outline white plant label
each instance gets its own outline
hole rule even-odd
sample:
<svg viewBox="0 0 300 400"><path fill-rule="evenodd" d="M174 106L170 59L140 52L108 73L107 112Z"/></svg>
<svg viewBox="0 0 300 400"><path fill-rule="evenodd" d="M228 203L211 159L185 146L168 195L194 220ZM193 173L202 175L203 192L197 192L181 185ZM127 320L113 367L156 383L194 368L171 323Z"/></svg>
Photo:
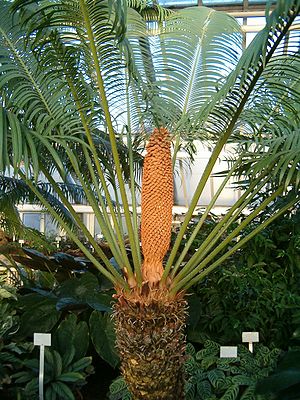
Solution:
<svg viewBox="0 0 300 400"><path fill-rule="evenodd" d="M259 332L243 332L242 335L242 342L244 342L248 343L249 349L249 351L253 353L253 343L255 343L259 342Z"/></svg>
<svg viewBox="0 0 300 400"><path fill-rule="evenodd" d="M220 349L220 358L236 358L237 356L237 346L221 346Z"/></svg>
<svg viewBox="0 0 300 400"><path fill-rule="evenodd" d="M40 352L39 373L39 400L44 400L43 386L44 376L44 364L45 346L51 346L51 334L41 333L34 333L34 345L39 346L40 346Z"/></svg>
<svg viewBox="0 0 300 400"><path fill-rule="evenodd" d="M43 333L34 333L34 345L36 346L40 346L42 345L47 346L51 346L51 334Z"/></svg>

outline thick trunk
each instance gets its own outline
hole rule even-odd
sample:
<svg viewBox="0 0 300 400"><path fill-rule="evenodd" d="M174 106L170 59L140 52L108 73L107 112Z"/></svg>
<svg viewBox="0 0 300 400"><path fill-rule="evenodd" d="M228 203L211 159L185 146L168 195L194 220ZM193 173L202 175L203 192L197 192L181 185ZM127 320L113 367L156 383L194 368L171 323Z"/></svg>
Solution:
<svg viewBox="0 0 300 400"><path fill-rule="evenodd" d="M171 298L167 290L149 288L145 284L142 291L139 295L135 290L130 294L123 293L118 295L118 301L115 306L114 315L117 339L117 346L121 360L121 371L134 400L184 400L184 375L183 366L185 359L185 322L187 311L187 304L182 295Z"/></svg>

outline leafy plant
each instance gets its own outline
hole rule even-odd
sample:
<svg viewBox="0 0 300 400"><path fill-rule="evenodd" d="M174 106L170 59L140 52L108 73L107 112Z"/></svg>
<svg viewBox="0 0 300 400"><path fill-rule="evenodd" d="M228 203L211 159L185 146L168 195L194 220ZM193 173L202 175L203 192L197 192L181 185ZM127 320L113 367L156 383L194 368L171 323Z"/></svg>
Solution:
<svg viewBox="0 0 300 400"><path fill-rule="evenodd" d="M109 400L132 400L132 397L124 380L123 377L117 377L111 384L109 390Z"/></svg>
<svg viewBox="0 0 300 400"><path fill-rule="evenodd" d="M17 299L16 294L16 288L12 286L7 284L4 276L0 276L0 298L1 300L6 299L12 299L16 300Z"/></svg>
<svg viewBox="0 0 300 400"><path fill-rule="evenodd" d="M299 234L299 209L291 214L279 219L247 243L244 247L213 275L207 277L204 283L194 288L193 293L189 299L190 313L188 332L188 337L190 341L203 343L206 338L211 338L225 344L239 342L242 331L259 331L261 339L266 343L287 350L288 343L287 339L291 336L295 328L294 315L300 308L300 294L299 290L300 274L297 262L300 255L298 246ZM255 223L260 225L260 220Z"/></svg>
<svg viewBox="0 0 300 400"><path fill-rule="evenodd" d="M5 383L9 383L11 381L10 377L11 369L11 356L7 356L5 345L5 340L18 329L18 319L15 308L13 303L16 302L16 289L5 284L4 278L0 277L0 296L1 300L0 305L0 390L2 390Z"/></svg>
<svg viewBox="0 0 300 400"><path fill-rule="evenodd" d="M259 394L266 394L273 395L272 398L279 400L298 400L300 397L299 392L300 394L300 350L294 349L287 352L282 358L279 362L277 367L273 373L268 377L263 380L257 384L256 391Z"/></svg>
<svg viewBox="0 0 300 400"><path fill-rule="evenodd" d="M122 372L135 397L149 399L184 399L182 371L187 290L204 279L254 236L299 201L299 143L298 139L299 119L295 118L293 125L284 123L298 108L299 55L297 46L286 47L283 40L300 10L300 0L278 1L273 12L266 17L266 26L243 53L240 27L233 17L205 8L194 8L166 14L157 4L148 14L148 2L116 0L59 0L52 2L40 0L33 5L32 0L14 0L12 15L10 2L1 1L0 38L1 72L0 85L0 172L5 177L9 171L26 185L30 193L55 220L99 271L115 286L117 299L114 309L117 345L121 358ZM251 129L250 137L275 136L274 141L263 142L257 158L248 152L242 154L233 164L217 192L195 227L180 257L176 258L183 236L222 149L239 127L258 115L258 108L252 111L252 104L263 97L273 106L264 120L264 129ZM168 258L164 259L170 244L173 196L173 170L180 147L199 138L210 141L213 149ZM241 196L214 228L187 262L183 261L204 221L232 176L246 168L251 179ZM114 261L104 252L75 211L71 199L60 183L71 178L82 188L110 248ZM137 200L136 170L134 160L135 145L142 142L142 147L149 138L143 171L141 237L137 215ZM253 220L278 199L283 199L281 207L274 209L263 222L237 241L241 233ZM242 212L265 188L271 188L269 195L237 225ZM63 207L58 207L39 189L42 178ZM84 234L92 246L88 250L78 237L78 230ZM144 19L149 14L158 22L154 31ZM274 104L279 105L278 118L273 118ZM278 137L283 124L288 126L282 137ZM283 80L284 65L288 75L287 81ZM284 146L278 152L278 140ZM158 370L162 379L156 380ZM127 255L129 246L132 258ZM128 243L123 239L128 233ZM122 273L114 267L117 263Z"/></svg>
<svg viewBox="0 0 300 400"><path fill-rule="evenodd" d="M235 400L235 399L248 400L256 400L260 398L255 393L255 387L258 379L267 376L276 364L281 351L277 349L270 349L261 345L256 345L254 354L250 353L246 347L242 345L238 346L238 356L235 360L230 358L224 359L219 357L220 347L217 343L210 341L206 341L202 350L196 352L193 346L189 344L187 350L189 358L186 364L187 381L186 388L186 399L201 399L205 400L212 399Z"/></svg>
<svg viewBox="0 0 300 400"><path fill-rule="evenodd" d="M293 321L297 327L290 341L290 346L288 350L279 361L277 367L270 376L257 383L256 390L258 394L272 394L274 399L281 400L298 400L300 397L300 346L299 348L300 340L300 312L295 310Z"/></svg>
<svg viewBox="0 0 300 400"><path fill-rule="evenodd" d="M0 345L1 349L0 360L0 380L5 398L15 398L19 392L25 399L37 394L38 356L31 340L34 332L52 333L52 347L46 350L46 370L48 390L48 396L63 398L71 399L70 390L73 394L87 382L77 374L82 372L85 377L94 370L91 365L91 357L86 357L87 348L96 359L97 354L114 368L120 363L115 350L115 335L111 315L112 307L111 288L107 288L105 281L103 290L100 281L93 273L85 272L49 287L49 280L46 286L41 286L41 279L28 281L18 290L7 285L7 292L3 292L6 298L0 305L1 330ZM89 365L85 372L76 369L78 364Z"/></svg>
<svg viewBox="0 0 300 400"><path fill-rule="evenodd" d="M237 399L242 400L265 400L269 398L264 396L257 396L255 389L258 380L268 375L276 365L278 358L281 352L278 348L270 349L260 344L256 345L254 354L250 353L246 347L242 345L238 346L238 358L220 358L220 345L212 341L206 341L203 348L197 352L191 343L187 344L187 360L185 364L186 381L185 394L187 400L211 400L216 399L229 400L233 400ZM123 379L119 377L110 385L109 400L130 400L131 396Z"/></svg>
<svg viewBox="0 0 300 400"><path fill-rule="evenodd" d="M78 323L77 318L74 314L65 318L55 330L52 336L52 342L51 347L45 349L45 375L44 379L45 389L45 399L57 399L74 400L76 391L86 383L85 378L93 372L93 367L91 366L92 358L86 356L89 343L88 331L88 327L86 323L82 321ZM10 396L15 396L18 394L23 399L37 397L38 391L38 382L39 366L38 351L34 347L32 343L24 342L20 344L12 342L3 346L0 358L2 366L6 366L10 373L6 375L6 386L4 393Z"/></svg>
<svg viewBox="0 0 300 400"><path fill-rule="evenodd" d="M101 290L101 285L96 276L91 273L86 272L81 276L68 279L56 286L51 290L35 286L31 286L31 292L19 296L18 306L20 325L15 337L21 340L29 337L35 332L51 332L58 322L63 325L65 318L69 319L68 312L76 312L87 325L89 330L89 335L85 338L88 346L90 337L98 354L114 368L118 364L119 360L114 348L115 340L115 336L113 326L111 319L112 305L111 290Z"/></svg>
<svg viewBox="0 0 300 400"><path fill-rule="evenodd" d="M20 341L21 340L29 337L33 337L34 332L48 333L53 329L60 319L61 314L62 313L56 310L56 298L47 297L37 293L28 293L20 296L17 306L20 314L20 325L17 333L16 334Z"/></svg>
<svg viewBox="0 0 300 400"><path fill-rule="evenodd" d="M50 280L50 286L54 284L53 279L59 282L67 279L71 277L73 273L81 273L90 269L95 271L91 262L84 257L75 257L67 253L59 252L53 252L50 256L42 253L34 249L24 247L16 253L13 248L9 255L18 265L22 266L25 272L29 270L39 271L33 274L35 283L37 283L39 276L42 280L43 273L49 273L48 278L53 277ZM18 268L24 280L26 277L19 266ZM46 279L46 274L43 275ZM45 279L44 284L45 286Z"/></svg>
<svg viewBox="0 0 300 400"><path fill-rule="evenodd" d="M21 343L17 343L12 340L8 340L5 342L1 341L0 346L0 382L1 396L5 399L15 399L20 391L18 385L13 383L13 374L23 369L23 364L24 360L28 360L32 357L32 353L34 348L33 343L28 342L24 341Z"/></svg>
<svg viewBox="0 0 300 400"><path fill-rule="evenodd" d="M89 322L91 338L97 352L101 357L104 360L108 363L114 368L119 364L119 357L116 351L115 344L115 335L113 323L111 319L111 315L107 314L103 315L103 314L95 310L90 316Z"/></svg>

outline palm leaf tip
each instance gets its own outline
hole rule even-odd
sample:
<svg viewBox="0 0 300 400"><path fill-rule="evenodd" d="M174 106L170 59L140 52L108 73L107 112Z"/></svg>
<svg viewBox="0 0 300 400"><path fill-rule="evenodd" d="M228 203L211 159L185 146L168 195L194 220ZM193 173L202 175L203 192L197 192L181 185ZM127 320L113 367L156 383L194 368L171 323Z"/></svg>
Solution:
<svg viewBox="0 0 300 400"><path fill-rule="evenodd" d="M154 130L146 147L147 153L144 160L142 184L141 207L141 238L144 261L142 268L143 279L151 284L160 281L163 273L163 268L162 261L170 245L172 218L173 194L173 176L172 169L171 148L169 134L166 128L154 129Z"/></svg>

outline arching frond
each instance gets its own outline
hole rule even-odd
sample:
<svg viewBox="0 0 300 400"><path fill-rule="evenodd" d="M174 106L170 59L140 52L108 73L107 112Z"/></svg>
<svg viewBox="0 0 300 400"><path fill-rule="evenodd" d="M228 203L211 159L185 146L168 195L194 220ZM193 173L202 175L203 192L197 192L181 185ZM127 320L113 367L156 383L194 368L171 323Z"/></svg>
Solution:
<svg viewBox="0 0 300 400"><path fill-rule="evenodd" d="M162 283L167 281L170 274L174 281L172 293L185 289L216 267L215 257L223 251L215 241L219 234L235 222L239 214L271 178L251 153L240 162L251 162L254 180L241 199L229 211L228 216L217 229L216 238L210 237L206 242L207 248L198 250L188 264L183 267L175 259L177 249L220 152L233 133L238 134L240 128L264 137L281 131L287 114L297 117L298 109L294 102L298 99L296 41L288 60L280 51L280 45L300 8L299 0L278 1L275 12L268 16L266 26L242 55L240 29L234 18L207 8L198 8L168 13L146 1L104 0L65 0L51 1L15 0L15 25L0 17L0 94L2 106L0 117L0 164L2 173L8 168L21 178L35 197L62 226L90 260L95 263L101 272L118 286L128 289L128 282L113 267L75 212L71 202L72 186L64 187L50 174L56 170L64 181L70 175L81 194L91 206L105 237L110 244L113 255L129 280L136 276L140 286L141 259L135 200L131 216L125 181L129 179L131 197L135 199L136 186L134 179L135 144L155 126L168 128L174 136L174 160L180 146L180 139L208 138L217 143L196 191L164 272ZM248 223L265 207L269 205L289 189L291 183L298 182L298 156L289 154L284 164L267 151L272 148L291 150L286 142L258 143L260 153L277 171L273 192L244 223ZM101 263L83 246L66 222L55 204L55 199L60 202L93 245ZM129 260L124 243L123 214L125 217L133 261ZM264 120L254 121L260 102L266 113ZM242 226L227 237L222 246L234 242ZM40 185L40 176L46 177L46 184ZM3 3L3 9L8 10L9 3ZM127 148L122 142L126 135ZM156 16L149 22L152 12ZM296 194L293 201L299 201ZM200 229L201 221L195 230Z"/></svg>
<svg viewBox="0 0 300 400"><path fill-rule="evenodd" d="M289 120L299 125L300 79L300 51L298 46L300 38L300 31L292 31L288 33L288 47L285 41L279 46L275 54L265 68L262 74L250 96L240 116L232 137L232 141L246 141L254 136L261 137L276 136L276 131L280 135L285 128Z"/></svg>
<svg viewBox="0 0 300 400"><path fill-rule="evenodd" d="M66 47L68 56L73 51L73 58L77 55L76 73L81 73L87 83L97 88L97 77L95 71L92 51L94 51L101 69L109 103L113 112L116 103L122 101L122 87L123 83L121 71L124 66L121 60L122 54L119 47L124 47L124 54L126 54L126 43L123 41L126 27L126 1L122 0L110 2L103 0L97 2L87 1L62 0L61 2L55 2L39 1L38 6L34 8L31 7L31 1L19 2L14 2L14 8L22 10L23 20L29 28L30 38L33 32L38 38L33 45L35 50L42 56L47 49L49 42L48 34L49 30L56 33L60 40ZM44 40L40 40L40 35L44 36ZM92 31L92 39L88 36ZM54 49L51 43L52 54ZM99 97L97 102L102 103Z"/></svg>
<svg viewBox="0 0 300 400"><path fill-rule="evenodd" d="M227 81L217 94L213 96L211 101L197 114L190 117L194 124L190 124L191 131L204 130L216 137L219 137L202 177L198 185L168 261L165 271L165 278L170 270L179 245L195 207L221 150L229 138L247 101L264 70L299 11L300 2L291 0L283 3L279 2L275 12L268 17L266 26L256 37L241 57L236 68L229 76ZM223 243L212 250L215 241L211 242L211 236L205 241L206 251L213 251L205 258L202 247L198 249L188 264L184 267L175 280L174 291L189 287L218 265L220 261L210 264L216 255L229 243L236 237L242 228L242 223L239 228L234 230ZM244 222L248 223L265 207L284 192L284 184L275 189L270 197L263 202L257 209L248 216ZM237 218L235 213L239 208L240 199L227 214L229 225L223 220L218 226L218 232L222 232L221 225L228 226ZM247 194L245 198L241 197L242 201L240 207L246 207L253 196L252 192ZM265 222L267 226L277 215L273 215ZM231 250L224 255L218 260L223 260L231 254ZM194 232L200 229L202 221L200 221ZM249 240L254 231L242 240ZM264 182L263 173L258 180ZM292 201L299 201L297 194ZM233 246L234 250L240 246ZM175 271L180 267L176 266ZM284 212L284 208L279 212ZM201 116L201 120L197 121Z"/></svg>
<svg viewBox="0 0 300 400"><path fill-rule="evenodd" d="M145 21L152 21L163 22L173 11L169 9L167 9L158 4L158 2L151 0L127 0L127 6L138 11Z"/></svg>
<svg viewBox="0 0 300 400"><path fill-rule="evenodd" d="M270 188L275 185L283 185L286 191L290 185L295 191L299 190L300 176L300 125L297 126L291 123L289 127L287 124L281 132L275 132L272 136L270 130L269 137L263 137L256 140L242 158L238 171L240 175L250 179L254 179L264 171L268 170Z"/></svg>
<svg viewBox="0 0 300 400"><path fill-rule="evenodd" d="M0 175L0 209L5 210L7 204L14 205L27 203L40 205L44 208L40 201L27 184L22 180ZM76 230L76 224L73 217L59 199L56 193L53 193L53 189L50 185L40 181L37 186L39 192L48 202L51 206L70 227L74 230ZM61 183L60 186L63 191L69 196L70 200L80 200L78 199L84 200L82 189L75 185Z"/></svg>
<svg viewBox="0 0 300 400"><path fill-rule="evenodd" d="M8 5L3 9L7 12L1 13L0 26L0 40L1 74L0 85L1 91L5 97L5 106L15 113L22 122L29 127L49 135L59 127L66 132L72 132L72 118L73 110L67 107L71 103L62 79L39 69L37 60L31 52L26 51L24 44L24 33L19 24L15 23L12 18L9 18ZM70 125L66 124L66 112L71 118L68 118Z"/></svg>
<svg viewBox="0 0 300 400"><path fill-rule="evenodd" d="M1 204L0 221L0 228L4 231L7 236L11 238L20 239L31 242L35 245L42 245L45 249L49 248L49 244L41 234L35 230L24 225L21 220L17 209L12 203L6 202L5 204Z"/></svg>
<svg viewBox="0 0 300 400"><path fill-rule="evenodd" d="M255 86L278 48L280 49L280 44L299 11L300 6L296 0L291 0L283 3L279 3L276 9L276 13L272 13L267 19L267 23L264 29L260 31L243 54L234 70L228 77L225 84L221 87L217 94L202 108L198 114L191 114L189 128L191 131L200 133L203 129L215 137L219 137L225 132L231 132ZM282 13L279 19L278 18L278 13Z"/></svg>
<svg viewBox="0 0 300 400"><path fill-rule="evenodd" d="M240 28L235 19L225 14L203 7L196 7L179 11L170 15L163 26L157 25L150 25L145 33L142 26L137 20L129 25L128 34L133 51L134 62L144 84L143 102L137 91L131 86L131 102L143 109L144 121L147 114L154 124L168 125L174 128L181 119L185 119L189 110L198 111L218 88L221 83L236 64L241 53L242 39Z"/></svg>

